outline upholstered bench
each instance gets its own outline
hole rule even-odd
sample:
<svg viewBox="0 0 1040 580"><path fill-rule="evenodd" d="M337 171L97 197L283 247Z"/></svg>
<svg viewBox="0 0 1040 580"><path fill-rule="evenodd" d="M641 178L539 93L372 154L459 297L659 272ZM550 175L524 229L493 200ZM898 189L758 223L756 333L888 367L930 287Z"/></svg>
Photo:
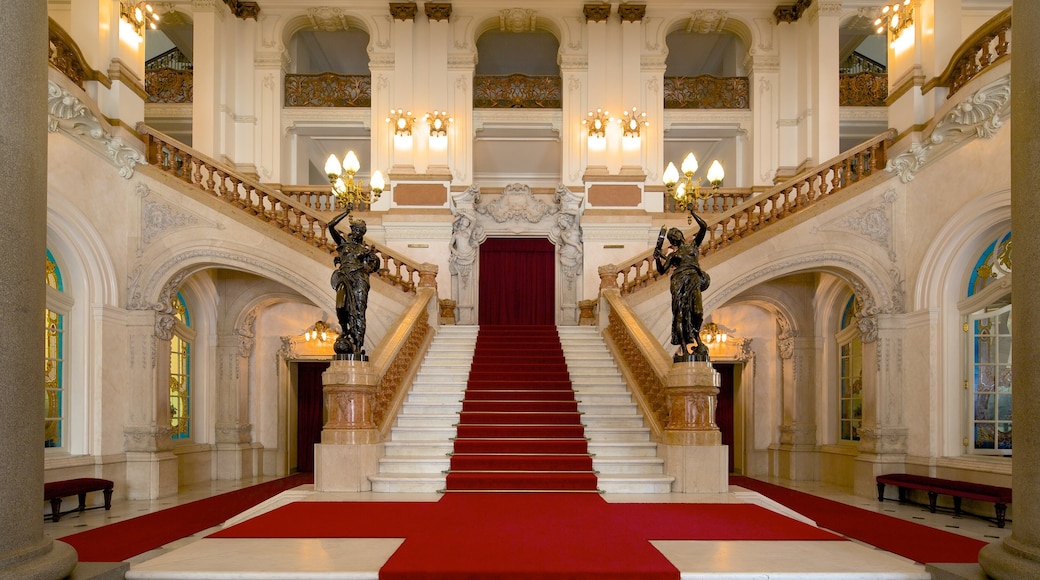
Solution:
<svg viewBox="0 0 1040 580"><path fill-rule="evenodd" d="M109 480L96 478L79 478L69 480L57 481L44 484L44 500L51 503L51 520L57 523L62 515L76 511L86 511L86 494L95 491L102 491L104 496L104 508L110 511L113 488L113 482ZM62 497L78 495L79 504L77 509L61 512Z"/></svg>
<svg viewBox="0 0 1040 580"><path fill-rule="evenodd" d="M961 498L991 502L995 503L996 523L999 528L1005 527L1006 505L1012 501L1012 492L1010 488L951 480L911 474L888 474L876 476L879 501L884 501L884 489L886 484L898 486L899 502L907 501L907 490L912 489L922 490L928 492L930 513L935 513L937 496L941 494L953 496L955 514L961 515Z"/></svg>

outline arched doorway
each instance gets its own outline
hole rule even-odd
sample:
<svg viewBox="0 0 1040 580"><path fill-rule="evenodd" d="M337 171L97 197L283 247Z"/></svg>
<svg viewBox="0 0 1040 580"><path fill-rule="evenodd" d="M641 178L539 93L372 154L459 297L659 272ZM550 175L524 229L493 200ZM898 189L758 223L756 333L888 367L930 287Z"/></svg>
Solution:
<svg viewBox="0 0 1040 580"><path fill-rule="evenodd" d="M478 324L549 324L555 324L555 246L546 238L488 238L480 247L479 307Z"/></svg>

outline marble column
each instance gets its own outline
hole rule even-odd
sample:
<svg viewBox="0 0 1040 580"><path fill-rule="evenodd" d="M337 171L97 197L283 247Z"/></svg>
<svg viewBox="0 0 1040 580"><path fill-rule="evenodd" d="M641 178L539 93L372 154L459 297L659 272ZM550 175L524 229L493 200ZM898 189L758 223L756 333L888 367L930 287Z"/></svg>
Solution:
<svg viewBox="0 0 1040 580"><path fill-rule="evenodd" d="M5 114L0 117L0 197L5 211L0 212L0 285L0 318L8 330L0 334L0 420L3 431L0 447L0 523L0 577L26 579L64 578L76 564L76 553L69 545L43 537L42 492L44 477L44 449L41 435L44 412L43 377L44 333L40 318L46 307L44 277L47 201L47 3L0 0L0 102L5 103Z"/></svg>
<svg viewBox="0 0 1040 580"><path fill-rule="evenodd" d="M986 547L980 553L979 562L988 575L997 579L1040 578L1040 496L1034 492L1040 484L1040 424L1036 420L1040 407L1040 366L1032 363L1040 358L1040 341L1033 340L1034 335L1040 336L1040 310L1034 308L1036 283L1040 283L1040 241L1027 234L1040 224L1040 206L1034 185L1040 180L1040 141L1036 137L1040 129L1040 104L1035 100L1040 87L1040 37L1030 33L1040 22L1040 4L1032 0L1014 0L1013 5L1012 27L1025 33L1015 36L1011 69L1013 90L1011 95L1013 116L1011 151L1012 231L1021 232L1015 244L1015 283L1012 290L1012 320L1015 336L1012 347L1015 401L1012 417L1015 427L1012 486L1014 491L1014 524L1011 536Z"/></svg>

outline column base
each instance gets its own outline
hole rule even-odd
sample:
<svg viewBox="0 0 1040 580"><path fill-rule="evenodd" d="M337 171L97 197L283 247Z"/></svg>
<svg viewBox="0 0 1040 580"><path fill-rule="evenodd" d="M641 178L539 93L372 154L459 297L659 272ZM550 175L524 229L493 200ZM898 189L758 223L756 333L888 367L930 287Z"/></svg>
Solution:
<svg viewBox="0 0 1040 580"><path fill-rule="evenodd" d="M1016 541L1013 534L999 542L995 542L983 547L979 554L979 562L983 570L988 576L997 580L1028 578L1040 578L1040 550L1035 546L1026 545Z"/></svg>
<svg viewBox="0 0 1040 580"><path fill-rule="evenodd" d="M179 482L179 459L173 452L127 452L126 457L126 475L128 499L132 500L147 499L156 499L174 495L178 492Z"/></svg>
<svg viewBox="0 0 1040 580"><path fill-rule="evenodd" d="M342 444L315 444L314 462L315 470L314 475L316 491L329 492L335 491L352 492L371 491L372 487L369 477L378 473L379 459L384 455L384 443L374 443L346 445Z"/></svg>
<svg viewBox="0 0 1040 580"><path fill-rule="evenodd" d="M34 547L18 551L13 556L0 554L0 568L3 578L24 578L29 579L66 578L76 566L78 557L74 548L68 544L59 541L44 539Z"/></svg>
<svg viewBox="0 0 1040 580"><path fill-rule="evenodd" d="M665 444L660 446L664 456L666 473L674 477L672 491L676 493L728 493L728 446L722 445L701 446L679 445L669 445Z"/></svg>

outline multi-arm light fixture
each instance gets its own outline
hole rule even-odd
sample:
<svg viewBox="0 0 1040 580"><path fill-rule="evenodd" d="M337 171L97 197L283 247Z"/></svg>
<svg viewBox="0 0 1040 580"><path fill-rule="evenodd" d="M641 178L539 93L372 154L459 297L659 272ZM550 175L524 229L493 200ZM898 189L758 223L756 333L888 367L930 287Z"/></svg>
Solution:
<svg viewBox="0 0 1040 580"><path fill-rule="evenodd" d="M913 24L913 13L912 0L900 0L882 7L880 16L874 22L877 34L882 34L887 30L891 32L891 37L894 41L905 29Z"/></svg>
<svg viewBox="0 0 1040 580"><path fill-rule="evenodd" d="M155 11L150 3L142 1L121 0L120 5L120 17L134 32L139 37L143 37L144 32L146 27L155 30L160 20L159 14Z"/></svg>
<svg viewBox="0 0 1040 580"><path fill-rule="evenodd" d="M385 187L385 182L381 172L377 170L372 173L369 191L365 190L361 179L355 180L354 178L360 167L359 161L354 151L348 151L343 160L342 165L334 154L330 155L325 164L325 171L332 186L332 190L336 198L338 206L346 208L348 212L359 206L370 204L378 200Z"/></svg>
<svg viewBox="0 0 1040 580"><path fill-rule="evenodd" d="M589 138L604 138L607 125L609 121L609 112L598 108L595 113L590 111L582 122L587 128Z"/></svg>
<svg viewBox="0 0 1040 580"><path fill-rule="evenodd" d="M623 128L623 133L624 137L633 138L640 138L641 128L649 125L649 121L646 120L646 112L638 113L636 107L633 107L630 114L627 110L623 114L624 118L619 121Z"/></svg>
<svg viewBox="0 0 1040 580"><path fill-rule="evenodd" d="M728 339L728 335L715 322L707 322L701 330L701 337L704 343L708 345L725 343Z"/></svg>
<svg viewBox="0 0 1040 580"><path fill-rule="evenodd" d="M694 175L698 168L698 163L695 156L691 151L682 162L682 177L671 161L663 173L663 181L667 191L675 200L680 210L689 211L688 223L692 223L692 216L696 208L696 201L706 199L715 194L723 182L725 175L724 169L718 160L714 160L709 168L706 176L711 186L710 190L701 186L702 178L698 177L694 181Z"/></svg>
<svg viewBox="0 0 1040 580"><path fill-rule="evenodd" d="M415 121L411 111L406 111L400 108L395 110L391 110L389 116L385 119L389 123L393 125L395 136L402 137L412 136L412 127Z"/></svg>
<svg viewBox="0 0 1040 580"><path fill-rule="evenodd" d="M424 120L428 123L430 130L430 137L445 137L447 134L447 128L453 122L453 118L449 116L446 111L435 111L428 113L424 116Z"/></svg>
<svg viewBox="0 0 1040 580"><path fill-rule="evenodd" d="M321 320L315 322L312 328L305 333L305 341L319 340L321 342L327 342L330 334L331 330L327 323Z"/></svg>

